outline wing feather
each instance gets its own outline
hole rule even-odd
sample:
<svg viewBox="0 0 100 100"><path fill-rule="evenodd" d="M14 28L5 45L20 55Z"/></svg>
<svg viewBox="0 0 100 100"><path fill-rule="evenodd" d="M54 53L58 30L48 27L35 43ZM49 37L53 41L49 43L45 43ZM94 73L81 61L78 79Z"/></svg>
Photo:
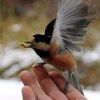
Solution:
<svg viewBox="0 0 100 100"><path fill-rule="evenodd" d="M81 0L60 0L58 5L58 9L57 16L54 29L52 38L51 42L57 42L59 45L59 47L66 50L66 49L79 50L76 44L80 43L84 40L85 34L87 30L86 29L89 24L90 22L91 24L92 19L93 18L89 16L93 14L94 14L95 10L87 4Z"/></svg>

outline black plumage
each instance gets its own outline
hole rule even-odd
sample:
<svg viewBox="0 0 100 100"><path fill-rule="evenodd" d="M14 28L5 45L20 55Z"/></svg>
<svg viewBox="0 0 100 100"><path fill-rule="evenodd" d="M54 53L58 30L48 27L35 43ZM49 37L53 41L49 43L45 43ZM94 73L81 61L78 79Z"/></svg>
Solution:
<svg viewBox="0 0 100 100"><path fill-rule="evenodd" d="M47 36L39 34L35 34L37 35L34 35L35 39L35 42L38 42L36 43L40 42L44 42L48 44L50 43L51 37L52 36Z"/></svg>
<svg viewBox="0 0 100 100"><path fill-rule="evenodd" d="M33 35L34 38L35 36L35 41L38 42L44 42L48 44L50 43L52 36L54 26L55 22L55 19L54 19L46 26L45 33L44 35L40 34Z"/></svg>
<svg viewBox="0 0 100 100"><path fill-rule="evenodd" d="M53 30L54 30L55 20L57 19L53 19L46 27L45 32L45 36L52 36Z"/></svg>
<svg viewBox="0 0 100 100"><path fill-rule="evenodd" d="M34 48L35 52L41 57L44 58L48 58L49 56L49 52L47 51Z"/></svg>
<svg viewBox="0 0 100 100"><path fill-rule="evenodd" d="M34 38L35 36L34 40L35 38L35 42L39 43L37 42L43 42L47 44L51 44L50 43L52 36L53 30L55 22L55 19L54 19L46 26L45 33L44 35L40 34L33 35ZM49 56L49 52L47 51L34 48L35 52L41 57L44 58L48 58Z"/></svg>

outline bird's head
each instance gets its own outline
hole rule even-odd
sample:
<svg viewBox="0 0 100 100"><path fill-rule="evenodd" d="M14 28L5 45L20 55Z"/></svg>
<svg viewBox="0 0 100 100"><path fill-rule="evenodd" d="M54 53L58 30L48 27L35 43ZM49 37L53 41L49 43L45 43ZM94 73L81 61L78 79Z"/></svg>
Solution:
<svg viewBox="0 0 100 100"><path fill-rule="evenodd" d="M39 34L36 34L35 36L34 34L32 40L21 44L22 47L27 48L31 48L41 57L45 56L46 53L46 57L48 55L48 51L50 46L49 44L50 44L51 37L47 37L43 35Z"/></svg>

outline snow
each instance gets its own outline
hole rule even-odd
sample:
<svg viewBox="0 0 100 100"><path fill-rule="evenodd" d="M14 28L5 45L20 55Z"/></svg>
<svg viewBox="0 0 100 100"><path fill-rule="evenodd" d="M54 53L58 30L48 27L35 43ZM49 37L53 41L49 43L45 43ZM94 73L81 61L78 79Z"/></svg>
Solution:
<svg viewBox="0 0 100 100"><path fill-rule="evenodd" d="M13 80L0 80L0 99L3 100L22 100L22 95L21 91L23 84L20 82L15 80L11 81ZM100 100L100 91L96 91L84 90L85 96L88 100Z"/></svg>
<svg viewBox="0 0 100 100"><path fill-rule="evenodd" d="M100 100L100 91L96 91L84 90L85 94L85 97L89 98L87 99L90 100Z"/></svg>
<svg viewBox="0 0 100 100"><path fill-rule="evenodd" d="M41 58L38 56L36 54L32 49L24 49L26 50L22 49L17 49L13 47L10 46L3 48L3 52L0 52L0 66L3 66L1 67L9 65L12 63L17 61L21 63L19 64L24 67L29 65L34 62L36 63L40 61L41 62L42 62Z"/></svg>
<svg viewBox="0 0 100 100"><path fill-rule="evenodd" d="M88 49L84 50L87 51L81 56L83 61L85 62L83 63L91 64L89 63L94 63L96 61L100 61L100 44L99 42L93 50ZM88 61L88 59L89 59L89 60Z"/></svg>
<svg viewBox="0 0 100 100"><path fill-rule="evenodd" d="M3 100L22 100L21 90L22 86L23 85L19 82L15 81L4 80L0 80L0 99Z"/></svg>

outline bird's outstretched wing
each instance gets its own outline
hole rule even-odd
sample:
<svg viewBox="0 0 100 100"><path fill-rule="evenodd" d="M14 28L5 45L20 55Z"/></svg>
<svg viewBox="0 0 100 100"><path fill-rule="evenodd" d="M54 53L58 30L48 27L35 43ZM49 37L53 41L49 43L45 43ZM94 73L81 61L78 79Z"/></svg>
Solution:
<svg viewBox="0 0 100 100"><path fill-rule="evenodd" d="M89 24L89 22L90 24L93 18L91 16L93 13L94 15L95 10L82 0L59 0L58 6L58 10L56 20L54 29L53 34L51 41L52 42L56 42L60 45L59 46L62 50L66 49L79 50L79 49L76 44L82 42L84 40L85 32L86 34L86 29Z"/></svg>

